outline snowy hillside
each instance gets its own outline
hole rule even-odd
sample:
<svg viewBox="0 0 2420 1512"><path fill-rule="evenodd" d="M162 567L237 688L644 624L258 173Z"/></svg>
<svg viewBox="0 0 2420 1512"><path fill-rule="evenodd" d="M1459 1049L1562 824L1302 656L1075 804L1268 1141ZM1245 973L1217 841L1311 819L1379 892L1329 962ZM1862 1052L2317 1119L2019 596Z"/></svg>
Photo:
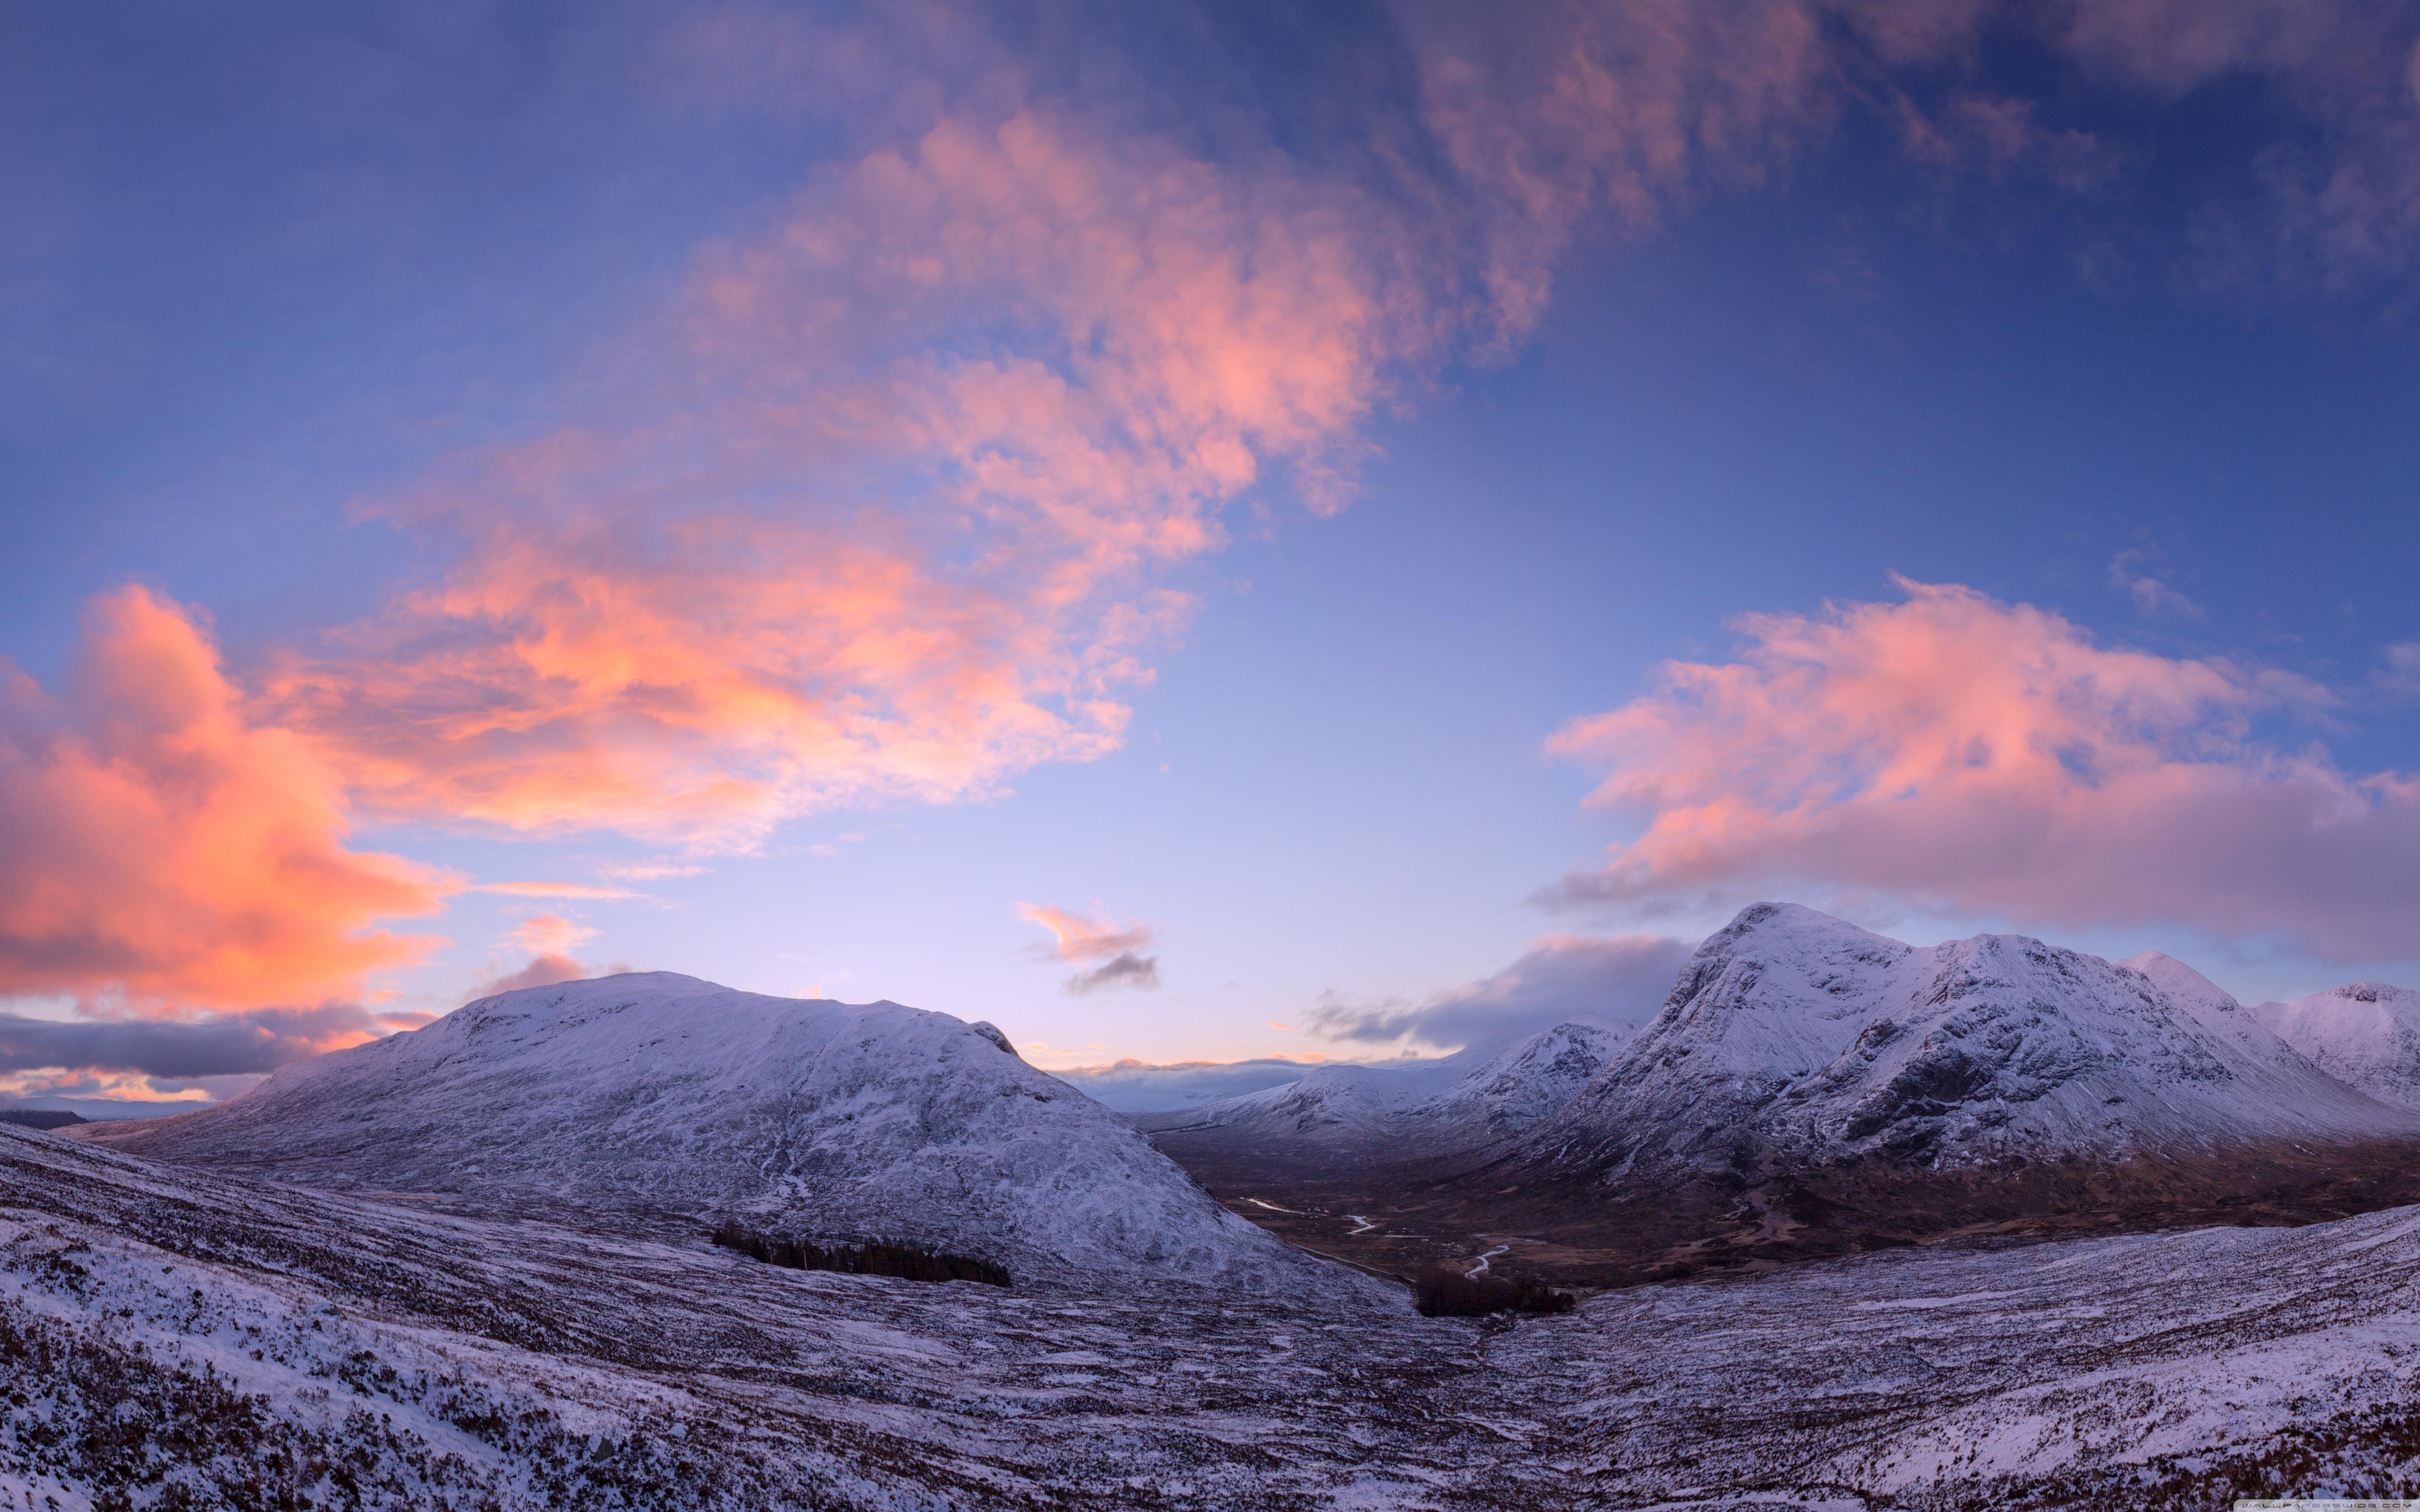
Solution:
<svg viewBox="0 0 2420 1512"><path fill-rule="evenodd" d="M2420 1110L2420 991L2365 981L2355 982L2284 1003L2268 1003L2251 1011L2259 1022L2331 1074L2376 1099L2402 1107Z"/></svg>
<svg viewBox="0 0 2420 1512"><path fill-rule="evenodd" d="M1918 949L1797 905L1758 904L1702 945L1660 1013L1581 1095L1530 1137L1533 1145L1637 1171L1713 1172L1777 1160L1833 1165L1862 1159L1934 1168L2086 1156L2201 1152L2244 1146L2412 1136L2420 1122L2332 1079L2196 974L2164 956L2118 964L2020 936L1984 935Z"/></svg>
<svg viewBox="0 0 2420 1512"><path fill-rule="evenodd" d="M1470 1149L1527 1127L1561 1107L1603 1066L1627 1030L1622 1025L1573 1021L1540 1032L1493 1053L1480 1048L1402 1066L1333 1065L1316 1068L1294 1083L1176 1112L1140 1116L1135 1123L1157 1138L1177 1138L1192 1149L1213 1144L1237 1152L1261 1148L1301 1155L1323 1149L1342 1155L1398 1156Z"/></svg>
<svg viewBox="0 0 2420 1512"><path fill-rule="evenodd" d="M13 1365L0 1406L0 1494L37 1508L339 1506L383 1512L814 1507L829 1512L1032 1507L1566 1512L1619 1506L1968 1509L2227 1506L2235 1496L2395 1491L2419 1474L2411 1403L2420 1396L2420 1209L2292 1229L2239 1228L1959 1252L1905 1250L1714 1283L1650 1287L1592 1298L1575 1318L1489 1322L1417 1317L1398 1296L1264 1297L1180 1286L1099 1298L785 1271L690 1242L476 1218L158 1165L47 1135L0 1128L0 1356Z"/></svg>
<svg viewBox="0 0 2420 1512"><path fill-rule="evenodd" d="M835 1238L892 1236L998 1258L1022 1278L1070 1268L1259 1286L1295 1284L1313 1264L1222 1210L1114 1115L1020 1060L995 1029L888 1003L856 1005L765 997L668 973L642 973L528 989L478 1001L424 1028L285 1068L232 1103L172 1119L81 1127L79 1137L147 1156L326 1187L428 1196L473 1213L624 1211L707 1220L752 1214L760 1227Z"/></svg>

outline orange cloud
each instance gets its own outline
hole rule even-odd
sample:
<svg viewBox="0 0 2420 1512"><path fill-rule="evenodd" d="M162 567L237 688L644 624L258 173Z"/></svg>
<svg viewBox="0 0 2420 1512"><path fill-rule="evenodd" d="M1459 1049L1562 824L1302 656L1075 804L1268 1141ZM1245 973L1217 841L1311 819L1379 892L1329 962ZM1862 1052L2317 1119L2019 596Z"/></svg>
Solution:
<svg viewBox="0 0 2420 1512"><path fill-rule="evenodd" d="M1645 909L1721 905L1792 884L1880 890L1915 905L2066 927L2173 923L2236 937L2274 931L2328 958L2412 959L2420 941L2420 777L2343 773L2318 747L2281 751L2255 738L2259 717L2323 713L2337 702L2327 690L2291 675L2218 659L2178 659L2102 646L2059 615L1955 587L1903 583L1903 603L1835 605L1820 616L1758 615L1738 622L1748 642L1735 663L1666 663L1656 689L1616 711L1577 721L1554 736L1549 749L1608 771L1591 801L1642 817L1645 830L1600 869L1567 877L1549 897Z"/></svg>
<svg viewBox="0 0 2420 1512"><path fill-rule="evenodd" d="M615 887L583 883L529 880L473 885L468 890L524 898L596 900L626 900L644 896L627 889Z"/></svg>
<svg viewBox="0 0 2420 1512"><path fill-rule="evenodd" d="M1423 339L1357 237L1350 206L1281 176L1228 173L1152 142L1109 141L1056 112L1026 108L991 120L946 118L906 149L881 149L814 181L774 226L705 254L676 320L644 334L631 366L671 378L624 396L630 413L495 455L388 511L460 541L454 568L276 671L271 696L378 812L550 833L604 828L695 848L746 848L787 817L841 805L982 797L1036 762L1088 760L1118 746L1128 715L1119 692L1150 677L1144 655L1181 625L1189 605L1151 574L1221 543L1218 509L1280 462L1323 508L1340 501L1357 423L1382 390L1385 364Z"/></svg>
<svg viewBox="0 0 2420 1512"><path fill-rule="evenodd" d="M535 956L523 967L485 981L472 991L471 999L534 987L548 986L566 981L583 980L594 974L589 966L566 955L555 953L542 953Z"/></svg>
<svg viewBox="0 0 2420 1512"><path fill-rule="evenodd" d="M409 963L435 942L375 928L377 919L431 914L455 884L440 873L392 856L348 850L339 782L306 744L287 729L252 721L202 627L187 610L140 587L102 594L89 606L79 661L64 699L53 699L22 673L0 663L0 993L118 995L142 1007L245 1005L349 991L366 972Z"/></svg>
<svg viewBox="0 0 2420 1512"><path fill-rule="evenodd" d="M508 936L511 943L536 955L563 954L595 938L598 931L551 914L537 914L525 918Z"/></svg>
<svg viewBox="0 0 2420 1512"><path fill-rule="evenodd" d="M1139 953L1157 937L1156 928L1137 923L1116 924L1049 906L1025 903L1017 905L1020 916L1043 926L1053 934L1053 944L1043 951L1047 956L1073 964L1099 963L1067 980L1063 985L1069 993L1079 995L1118 988L1150 991L1158 989L1157 958Z"/></svg>
<svg viewBox="0 0 2420 1512"><path fill-rule="evenodd" d="M1046 905L1021 903L1016 907L1019 916L1047 929L1054 937L1047 953L1059 960L1078 964L1112 958L1153 943L1156 933L1151 926L1131 923L1118 924Z"/></svg>

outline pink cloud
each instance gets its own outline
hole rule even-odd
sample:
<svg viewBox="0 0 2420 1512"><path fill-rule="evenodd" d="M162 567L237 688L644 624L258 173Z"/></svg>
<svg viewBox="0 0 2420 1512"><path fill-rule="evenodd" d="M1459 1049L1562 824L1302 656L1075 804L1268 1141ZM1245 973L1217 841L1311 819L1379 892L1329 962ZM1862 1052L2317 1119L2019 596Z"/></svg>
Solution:
<svg viewBox="0 0 2420 1512"><path fill-rule="evenodd" d="M534 956L524 966L487 980L473 989L470 997L473 999L528 988L555 985L562 982L583 980L597 974L593 968L566 955L548 952Z"/></svg>
<svg viewBox="0 0 2420 1512"><path fill-rule="evenodd" d="M1052 906L1020 903L1017 908L1019 916L1049 931L1054 939L1047 953L1061 961L1078 964L1108 959L1152 944L1157 932L1148 925L1118 922L1074 913Z"/></svg>
<svg viewBox="0 0 2420 1512"><path fill-rule="evenodd" d="M389 933L377 920L433 913L455 882L394 856L348 850L340 781L291 731L252 718L202 626L189 611L144 589L129 586L90 604L78 664L64 697L52 698L21 673L0 664L0 993L118 995L141 1007L234 1006L354 993L365 974L413 961L435 941Z"/></svg>
<svg viewBox="0 0 2420 1512"><path fill-rule="evenodd" d="M1903 583L1903 602L1833 605L1819 616L1755 615L1737 623L1747 643L1729 664L1666 663L1654 689L1618 710L1576 721L1552 738L1550 750L1607 771L1591 802L1642 819L1645 829L1600 868L1568 876L1549 897L1645 909L1727 904L1753 894L1806 887L1882 891L1916 907L2006 917L2029 926L2189 925L2226 938L2274 932L2328 959L2413 958L2420 945L2420 779L2405 773L2347 774L2318 747L2281 750L2255 737L2261 716L2322 713L2337 702L2328 691L2290 675L2220 659L2175 659L2102 645L2060 615L1955 587Z"/></svg>
<svg viewBox="0 0 2420 1512"><path fill-rule="evenodd" d="M1897 128L1909 161L1931 171L2000 181L2020 171L2082 196L2101 191L2142 155L2122 142L2041 119L2044 102L1981 89L1983 40L1993 32L2024 36L2078 69L2102 98L2165 103L2225 82L2255 83L2285 126L2245 154L2232 178L2195 209L2177 260L2187 283L2203 287L2277 285L2347 287L2401 273L2420 253L2420 67L2410 18L2392 8L2323 0L2115 0L2111 3L2025 5L1972 0L1772 0L1733 6L1659 0L1540 7L1509 26L1492 10L1423 0L1399 4L1422 89L1423 116L1455 179L1443 219L1458 227L1496 329L1508 341L1532 329L1546 307L1557 265L1571 244L1599 229L1648 227L1710 193L1770 182L1853 111L1873 110Z"/></svg>
<svg viewBox="0 0 2420 1512"><path fill-rule="evenodd" d="M1063 983L1069 993L1081 995L1120 987L1151 992L1160 986L1156 957L1140 953L1158 937L1156 927L1080 915L1052 906L1020 903L1018 914L1050 931L1054 942L1041 953L1063 962L1091 965Z"/></svg>
<svg viewBox="0 0 2420 1512"><path fill-rule="evenodd" d="M636 339L628 414L480 458L385 512L460 542L454 567L276 671L270 693L374 811L549 833L604 828L696 848L748 847L785 818L835 806L984 797L1037 762L1090 760L1118 746L1128 713L1120 693L1150 678L1146 654L1182 625L1189 604L1154 574L1223 544L1219 510L1277 465L1321 508L1341 502L1361 418L1385 389L1387 365L1428 338L1377 263L1349 201L1276 175L1221 170L1154 141L1109 140L1062 113L1035 106L985 120L955 118L821 176L764 229L706 250L676 315Z"/></svg>
<svg viewBox="0 0 2420 1512"><path fill-rule="evenodd" d="M584 883L530 880L473 885L468 890L523 898L594 900L626 900L644 896L622 887Z"/></svg>
<svg viewBox="0 0 2420 1512"><path fill-rule="evenodd" d="M1456 176L1481 286L1481 318L1502 343L1527 334L1547 307L1555 267L1570 245L1598 223L1643 228L1714 188L1754 183L1787 162L1811 135L1826 129L1842 107L1837 43L1825 34L1825 7L1795 3L1711 7L1689 0L1651 0L1641 3L1544 7L1512 25L1488 10L1440 2L1401 7L1419 69L1424 117Z"/></svg>
<svg viewBox="0 0 2420 1512"><path fill-rule="evenodd" d="M555 915L540 913L523 919L508 936L511 943L536 955L551 955L565 953L595 938L598 931Z"/></svg>

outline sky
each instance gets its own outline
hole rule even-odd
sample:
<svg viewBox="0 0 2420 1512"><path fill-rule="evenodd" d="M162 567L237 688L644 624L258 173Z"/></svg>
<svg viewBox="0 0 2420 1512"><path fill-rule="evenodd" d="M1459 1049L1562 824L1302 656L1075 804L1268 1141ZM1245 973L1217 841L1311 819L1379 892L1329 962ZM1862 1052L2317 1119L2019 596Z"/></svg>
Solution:
<svg viewBox="0 0 2420 1512"><path fill-rule="evenodd" d="M2420 982L2420 13L2378 3L1633 0L1630 4L1223 6L564 6L16 8L0 26L0 1099L111 1112L234 1096L279 1063L418 1025L484 993L622 969L673 969L761 993L898 1001L998 1024L1037 1065L1428 1054L1593 1011L1643 1019L1696 941L1752 900L1793 899L1913 942L2013 930L2116 958L2161 948L2253 1002L2362 978Z"/></svg>

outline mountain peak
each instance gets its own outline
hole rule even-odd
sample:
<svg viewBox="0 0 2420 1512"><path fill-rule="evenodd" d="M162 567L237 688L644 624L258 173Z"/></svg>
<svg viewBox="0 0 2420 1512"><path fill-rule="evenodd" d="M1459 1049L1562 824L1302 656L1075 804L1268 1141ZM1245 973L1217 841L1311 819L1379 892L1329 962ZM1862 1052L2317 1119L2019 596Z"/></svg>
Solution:
<svg viewBox="0 0 2420 1512"><path fill-rule="evenodd" d="M602 1211L689 1225L732 1218L827 1242L894 1238L1001 1260L1020 1275L1086 1273L1274 1286L1314 1267L1221 1209L1115 1115L1016 1057L999 1030L887 1002L858 1005L741 993L675 972L626 974L495 995L419 1029L282 1069L243 1098L202 1112L84 1135L142 1154L329 1187L409 1193L473 1212Z"/></svg>

